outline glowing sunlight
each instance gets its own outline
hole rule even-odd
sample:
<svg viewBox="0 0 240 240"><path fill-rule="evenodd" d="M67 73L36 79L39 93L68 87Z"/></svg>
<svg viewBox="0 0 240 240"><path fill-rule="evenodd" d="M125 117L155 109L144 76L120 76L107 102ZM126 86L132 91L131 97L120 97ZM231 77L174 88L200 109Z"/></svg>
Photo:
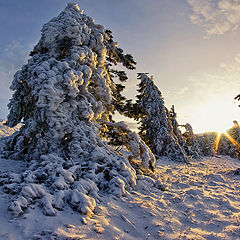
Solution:
<svg viewBox="0 0 240 240"><path fill-rule="evenodd" d="M218 134L215 141L214 146L214 150L216 156L218 149L220 140L223 133L224 132L218 132Z"/></svg>
<svg viewBox="0 0 240 240"><path fill-rule="evenodd" d="M226 132L224 132L224 134L231 142L237 149L240 149L240 147L239 143L235 140Z"/></svg>
<svg viewBox="0 0 240 240"><path fill-rule="evenodd" d="M233 126L233 121L239 119L239 109L237 105L239 103L235 103L233 99L234 93L230 94L221 94L218 96L214 95L214 97L210 97L208 94L204 99L197 100L197 103L193 102L190 109L187 104L180 109L184 114L182 115L178 114L179 122L190 122L193 128L195 133L211 132L213 131L220 132L224 132L229 129Z"/></svg>
<svg viewBox="0 0 240 240"><path fill-rule="evenodd" d="M215 155L217 154L220 140L221 140L222 135L223 136L227 137L230 142L238 149L240 150L240 144L228 134L226 130L221 130L220 132L219 130L214 144L214 149Z"/></svg>

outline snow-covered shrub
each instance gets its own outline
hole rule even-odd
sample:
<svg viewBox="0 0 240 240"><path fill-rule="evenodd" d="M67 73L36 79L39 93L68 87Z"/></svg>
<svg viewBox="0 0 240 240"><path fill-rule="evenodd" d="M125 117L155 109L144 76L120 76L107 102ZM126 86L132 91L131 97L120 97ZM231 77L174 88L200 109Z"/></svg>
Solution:
<svg viewBox="0 0 240 240"><path fill-rule="evenodd" d="M126 146L127 150L129 151L129 155L128 158L130 161L134 159L138 159L140 160L139 167L140 167L144 170L148 170L149 168L153 173L156 160L154 155L151 150L136 132L131 131L126 123L122 121L117 123L103 121L99 120L103 123L104 123L109 126L117 132L116 134L120 137L119 143Z"/></svg>
<svg viewBox="0 0 240 240"><path fill-rule="evenodd" d="M105 30L103 26L94 23L93 19L85 15L78 6L70 3L63 12L43 26L41 39L32 52L27 64L15 74L11 89L14 93L9 105L10 112L7 122L7 126L13 127L22 121L22 126L19 131L9 139L5 151L5 157L10 157L15 159L29 161L29 168L24 172L19 174L11 183L15 184L14 190L17 195L10 208L16 216L21 214L28 205L36 201L41 201L44 213L48 215L55 215L57 211L62 210L67 201L73 209L85 214L91 215L99 198L99 191L107 190L120 196L128 189L136 185L136 172L130 164L128 159L115 152L100 139L98 120L109 121L109 114L117 109L113 95L116 86L110 76L112 72L111 63L116 64L120 62L124 66L130 69L134 68L135 63L130 55L125 55L113 40L110 31ZM142 156L144 166L155 163L151 156ZM7 184L10 180L10 176L4 176L2 180ZM117 72L117 74L124 78L124 74Z"/></svg>

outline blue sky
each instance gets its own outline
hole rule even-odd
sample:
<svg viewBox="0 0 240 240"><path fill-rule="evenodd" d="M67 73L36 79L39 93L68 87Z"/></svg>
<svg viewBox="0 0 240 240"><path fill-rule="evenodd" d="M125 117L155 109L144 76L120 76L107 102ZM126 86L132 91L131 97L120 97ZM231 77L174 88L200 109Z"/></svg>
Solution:
<svg viewBox="0 0 240 240"><path fill-rule="evenodd" d="M125 94L129 97L134 98L136 94L135 90L137 82L136 77L136 72L148 72L154 76L155 83L161 91L168 107L174 104L180 123L191 123L196 132L215 130L231 127L233 119L239 120L239 109L233 99L240 91L240 48L239 44L240 0L123 0L119 1L105 0L83 0L74 2L97 22L112 30L115 40L119 42L119 46L133 55L138 64L136 71L131 73ZM40 31L44 23L60 13L69 1L61 0L0 0L0 30L1 34L0 43L0 118L6 118L8 111L6 106L12 94L9 89L14 73L26 62L29 53L40 37Z"/></svg>

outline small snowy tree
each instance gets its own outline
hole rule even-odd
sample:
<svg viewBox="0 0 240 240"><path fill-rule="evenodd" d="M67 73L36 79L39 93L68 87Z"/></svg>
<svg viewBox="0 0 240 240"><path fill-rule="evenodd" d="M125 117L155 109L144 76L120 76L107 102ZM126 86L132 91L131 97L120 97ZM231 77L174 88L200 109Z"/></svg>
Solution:
<svg viewBox="0 0 240 240"><path fill-rule="evenodd" d="M199 147L201 151L204 156L212 156L214 155L216 151L216 146L215 148L216 143L217 133L213 132L208 132L201 134L197 136L196 136L199 146Z"/></svg>
<svg viewBox="0 0 240 240"><path fill-rule="evenodd" d="M98 192L107 190L111 193L120 196L128 189L134 186L136 182L136 172L129 163L128 159L115 152L99 138L99 122L109 123L109 114L120 108L115 104L119 96L113 96L114 90L118 86L113 83L111 63L116 64L120 62L129 69L133 68L135 63L130 55L124 55L122 51L112 39L111 33L102 26L94 23L93 19L87 16L75 4L68 4L65 10L42 27L42 38L31 53L32 58L15 75L11 87L14 93L9 105L10 112L8 116L7 125L13 127L22 122L21 130L11 137L6 147L5 157L9 157L21 160L30 161L29 166L25 171L19 174L2 176L1 182L5 184L5 192L17 194L10 207L15 215L19 215L33 202L40 201L45 215L55 215L58 211L63 209L67 201L73 209L85 214L91 215L99 198ZM154 160L149 156L144 156L142 165L149 167L148 161L154 164ZM122 77L124 73L114 72ZM116 92L121 92L121 87Z"/></svg>
<svg viewBox="0 0 240 240"><path fill-rule="evenodd" d="M188 156L190 156L196 158L200 157L202 154L198 141L195 134L194 134L192 126L188 123L184 124L186 125L180 125L184 127L185 127L186 131L183 135L185 139L183 146Z"/></svg>
<svg viewBox="0 0 240 240"><path fill-rule="evenodd" d="M234 158L239 158L240 156L240 129L239 125L237 121L233 121L234 125L234 126L225 132L224 133L214 132L210 132L202 134L198 136L197 137L200 148L202 152L205 156L212 156L217 154L230 156Z"/></svg>
<svg viewBox="0 0 240 240"><path fill-rule="evenodd" d="M137 97L137 104L141 110L139 115L140 123L139 132L144 141L149 145L154 154L158 156L166 156L174 160L181 161L188 161L183 148L179 145L177 137L173 134L173 128L170 121L166 107L165 107L163 98L160 92L155 84L154 85L153 79L148 77L147 74L141 73L137 76L140 80L138 92L140 93Z"/></svg>
<svg viewBox="0 0 240 240"><path fill-rule="evenodd" d="M176 136L180 145L181 145L182 147L185 142L185 140L180 130L179 129L179 125L177 121L177 112L176 114L174 106L173 104L169 112L169 116L170 120L173 130L174 135Z"/></svg>
<svg viewBox="0 0 240 240"><path fill-rule="evenodd" d="M240 156L240 128L238 123L235 119L234 122L233 120L234 126L227 131L227 132L222 134L219 142L218 151L217 153L220 154L225 155L229 155L232 157L236 158Z"/></svg>
<svg viewBox="0 0 240 240"><path fill-rule="evenodd" d="M145 143L136 132L132 132L129 128L125 122L120 122L116 123L112 122L106 122L104 121L106 125L113 127L111 128L117 133L115 133L118 137L119 138L113 140L113 144L117 140L116 145L125 145L128 150L129 150L130 154L129 153L128 158L133 164L134 162L135 169L138 170L138 173L144 171L142 172L146 172L149 170L154 171L155 162L156 160L154 155L147 145ZM140 163L139 165L139 161L140 159Z"/></svg>

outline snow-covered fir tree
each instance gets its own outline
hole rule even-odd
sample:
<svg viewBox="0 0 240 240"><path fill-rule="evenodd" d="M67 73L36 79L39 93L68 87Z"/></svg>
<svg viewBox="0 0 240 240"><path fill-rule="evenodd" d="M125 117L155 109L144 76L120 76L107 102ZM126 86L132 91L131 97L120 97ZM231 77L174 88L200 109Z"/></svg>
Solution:
<svg viewBox="0 0 240 240"><path fill-rule="evenodd" d="M140 121L139 134L143 139L150 147L153 153L158 156L166 156L174 160L179 161L187 161L187 157L183 149L180 145L177 138L173 132L173 128L170 121L168 112L165 106L163 98L160 91L154 83L152 78L148 77L148 75L144 73L141 73L137 76L140 80L137 98L137 103L140 109L139 114L137 117Z"/></svg>
<svg viewBox="0 0 240 240"><path fill-rule="evenodd" d="M234 152L233 156L236 157L240 158L240 128L239 123L235 120L233 121L234 125L228 132L231 137L232 135L233 140L231 145L231 149L233 149L229 151Z"/></svg>
<svg viewBox="0 0 240 240"><path fill-rule="evenodd" d="M176 136L180 145L183 146L185 142L185 140L182 133L179 129L180 126L177 121L177 113L175 112L175 108L173 104L169 112L169 116L170 120L173 130L174 135Z"/></svg>
<svg viewBox="0 0 240 240"><path fill-rule="evenodd" d="M185 137L185 141L183 145L183 146L188 156L190 156L196 158L200 157L202 154L198 141L198 140L195 134L194 134L192 126L188 123L184 124L186 125L180 125L183 126L186 130L186 131L183 135L184 139Z"/></svg>
<svg viewBox="0 0 240 240"><path fill-rule="evenodd" d="M222 155L226 155L230 156L234 158L239 158L240 156L240 129L239 125L237 121L233 121L234 125L234 126L225 132L224 133L214 132L208 132L197 136L199 146L202 152L205 156L213 156L217 154Z"/></svg>
<svg viewBox="0 0 240 240"><path fill-rule="evenodd" d="M113 40L110 31L105 30L103 26L94 23L93 19L85 15L78 6L70 3L63 12L43 26L41 39L32 52L27 64L15 74L11 89L14 93L9 105L10 113L7 120L7 126L13 127L22 121L22 126L18 132L10 138L6 146L5 156L20 160L29 161L29 166L24 172L17 174L10 174L1 176L1 182L5 184L5 191L16 195L10 207L15 215L21 214L33 202L40 202L45 215L54 215L64 208L66 201L74 209L84 214L91 215L99 198L99 191L107 191L119 197L136 184L136 172L129 162L127 158L115 152L99 138L99 123L115 126L109 120L109 114L122 107L115 104L119 96L113 96L114 90L119 87L113 82L111 63L115 64L119 62L129 69L133 68L135 63L130 55L124 53ZM141 166L146 168L154 166L155 159L148 147L123 124L115 124L116 128L120 126L126 133L129 140L127 144L134 157L139 157ZM124 73L115 71L120 77L125 78ZM114 91L119 93L121 89Z"/></svg>
<svg viewBox="0 0 240 240"><path fill-rule="evenodd" d="M240 128L238 123L235 119L234 122L233 120L234 126L224 133L221 134L218 147L217 153L223 155L228 155L234 158L240 157Z"/></svg>
<svg viewBox="0 0 240 240"><path fill-rule="evenodd" d="M207 133L199 134L196 136L199 146L199 147L201 151L204 156L214 156L216 153L216 143L217 133L215 132L205 132Z"/></svg>
<svg viewBox="0 0 240 240"><path fill-rule="evenodd" d="M177 118L177 115L175 111L174 105L173 104L169 112L170 120L173 128L173 132L177 138L179 143L184 149L187 155L190 157L198 158L199 157L202 155L196 136L193 131L192 126L188 123L184 125L179 125L176 118ZM184 134L179 130L179 127L184 127L186 130Z"/></svg>

